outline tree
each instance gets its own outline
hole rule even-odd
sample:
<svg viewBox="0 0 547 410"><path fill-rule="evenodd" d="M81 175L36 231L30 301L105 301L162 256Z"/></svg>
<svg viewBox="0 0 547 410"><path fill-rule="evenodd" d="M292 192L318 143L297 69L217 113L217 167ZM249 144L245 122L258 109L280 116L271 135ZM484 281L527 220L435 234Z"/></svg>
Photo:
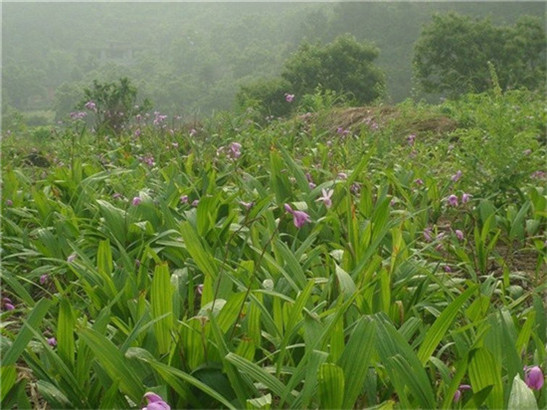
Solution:
<svg viewBox="0 0 547 410"><path fill-rule="evenodd" d="M137 114L145 112L151 108L151 102L146 98L139 106L137 103L137 89L131 83L129 79L124 77L119 80L119 83L100 83L96 80L93 81L93 88L84 90L85 98L79 103L79 108L86 108L91 111L95 112L96 126L96 131L111 131L118 134L123 130L124 126L131 118Z"/></svg>
<svg viewBox="0 0 547 410"><path fill-rule="evenodd" d="M369 103L382 95L385 84L384 73L372 63L379 56L379 50L372 45L364 42L359 42L352 36L347 34L338 37L331 43L323 46L304 43L292 57L285 63L282 77L290 83L292 87L291 93L300 96L313 93L319 85L325 90L331 90L342 96L348 96L359 104Z"/></svg>
<svg viewBox="0 0 547 410"><path fill-rule="evenodd" d="M324 45L305 43L285 62L281 77L274 78L269 80L259 80L242 87L236 98L239 108L252 107L264 117L268 115L280 116L288 114L302 100L304 96L316 94L319 89L326 93L330 93L345 101L350 100L357 104L365 104L373 101L384 94L385 81L383 72L374 65L373 61L379 54L379 50L370 44L357 42L353 36L343 35L330 44ZM289 95L290 101L286 101Z"/></svg>
<svg viewBox="0 0 547 410"><path fill-rule="evenodd" d="M443 15L434 15L431 23L425 26L415 46L414 53L414 65L415 77L422 90L427 93L444 93L451 98L467 92L482 92L492 87L488 63L493 64L497 72L500 85L502 89L525 87L532 89L544 85L545 73L545 48L546 42L545 33L539 19L528 17L521 18L514 26L494 26L489 19L477 20L454 13Z"/></svg>

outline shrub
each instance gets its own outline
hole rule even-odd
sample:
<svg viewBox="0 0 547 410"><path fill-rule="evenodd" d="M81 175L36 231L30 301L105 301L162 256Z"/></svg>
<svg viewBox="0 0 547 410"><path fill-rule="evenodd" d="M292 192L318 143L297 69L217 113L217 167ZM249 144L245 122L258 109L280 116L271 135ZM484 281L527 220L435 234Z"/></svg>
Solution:
<svg viewBox="0 0 547 410"><path fill-rule="evenodd" d="M275 78L273 79L265 79L256 81L242 87L236 96L237 107L242 110L250 109L255 111L256 117L261 117L254 119L260 120L272 115L276 117L287 115L292 110L292 105L285 100L285 95L291 88L290 83L282 78Z"/></svg>
<svg viewBox="0 0 547 410"><path fill-rule="evenodd" d="M85 108L95 113L95 126L97 131L111 131L118 134L122 131L125 125L134 115L145 112L151 108L151 102L147 99L143 100L139 106L137 103L137 89L131 83L129 79L124 77L120 79L118 83L100 83L96 80L93 81L93 88L84 90L84 99L79 103L79 108Z"/></svg>
<svg viewBox="0 0 547 410"><path fill-rule="evenodd" d="M380 69L373 65L373 61L378 57L379 49L367 43L360 43L350 34L337 37L334 42L323 46L305 43L299 49L285 64L282 76L292 85L292 92L298 95L313 94L320 84L324 90L334 90L337 94L351 97L356 103L361 104L372 102L383 94L384 84L384 74Z"/></svg>
<svg viewBox="0 0 547 410"><path fill-rule="evenodd" d="M325 45L304 43L285 63L281 78L260 81L242 87L237 96L237 103L240 108L254 107L263 117L270 115L279 116L287 114L308 96L317 94L317 90L322 90L325 95L329 93L344 101L350 100L357 104L365 104L373 101L383 95L384 91L385 80L383 72L372 63L380 51L370 44L357 42L353 36L345 35L339 37L332 43ZM286 98L287 92L294 96L294 101L287 103Z"/></svg>

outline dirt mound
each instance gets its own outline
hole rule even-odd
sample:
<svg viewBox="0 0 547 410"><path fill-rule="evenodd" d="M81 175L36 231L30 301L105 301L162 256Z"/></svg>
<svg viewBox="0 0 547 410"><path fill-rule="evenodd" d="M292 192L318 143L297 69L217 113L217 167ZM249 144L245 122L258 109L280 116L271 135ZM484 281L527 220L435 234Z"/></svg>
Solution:
<svg viewBox="0 0 547 410"><path fill-rule="evenodd" d="M335 109L322 116L306 117L318 122L320 126L333 132L346 130L358 135L365 127L371 131L389 129L394 137L400 136L404 138L411 134L422 134L421 136L430 136L437 137L446 135L455 130L458 126L456 121L448 117L424 108L389 106L377 106L373 107L358 107Z"/></svg>

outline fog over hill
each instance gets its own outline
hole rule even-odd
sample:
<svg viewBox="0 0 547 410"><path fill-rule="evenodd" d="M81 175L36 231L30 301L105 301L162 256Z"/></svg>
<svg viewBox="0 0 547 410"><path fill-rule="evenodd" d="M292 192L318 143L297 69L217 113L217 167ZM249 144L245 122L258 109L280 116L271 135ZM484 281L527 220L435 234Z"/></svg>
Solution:
<svg viewBox="0 0 547 410"><path fill-rule="evenodd" d="M113 81L125 75L134 82L142 95L150 98L159 110L172 114L194 115L232 108L235 95L241 86L255 79L277 76L285 60L304 41L327 43L343 33L351 33L359 40L372 41L380 50L378 64L387 75L387 101L398 102L412 95L412 49L423 25L429 21L434 12L444 13L452 10L472 16L490 16L495 23L511 23L524 13L545 18L545 5L541 2L442 2L434 3L400 2L296 3L262 2L133 2L129 3L115 2L11 2L2 4L2 101L3 113L10 109L25 111L43 110L56 112L58 119L70 111L81 96L81 90L94 80Z"/></svg>

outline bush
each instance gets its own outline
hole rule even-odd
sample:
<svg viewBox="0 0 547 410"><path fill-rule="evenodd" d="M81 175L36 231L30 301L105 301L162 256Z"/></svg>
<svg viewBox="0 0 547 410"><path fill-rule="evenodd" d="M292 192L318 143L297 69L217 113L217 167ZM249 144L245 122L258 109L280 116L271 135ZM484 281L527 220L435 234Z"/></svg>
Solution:
<svg viewBox="0 0 547 410"><path fill-rule="evenodd" d="M545 59L546 37L540 19L524 16L513 26L494 26L489 19L475 20L469 17L452 13L445 15L434 15L431 23L425 26L419 39L415 45L414 56L415 77L422 90L427 93L446 93L450 98L469 92L483 92L491 88L492 84L488 65L490 61L495 67L499 77L499 82L502 89L512 89L523 87L534 89L544 85L546 68Z"/></svg>
<svg viewBox="0 0 547 410"><path fill-rule="evenodd" d="M282 116L290 113L293 108L306 99L305 96L315 95L319 89L324 93L335 95L341 100L346 101L350 100L357 104L365 104L373 101L382 96L384 92L385 80L383 72L373 65L373 61L378 55L378 49L369 44L357 42L354 37L347 35L338 37L334 42L323 46L305 43L285 63L281 78L259 81L242 87L236 98L239 108L253 107L264 117L269 115ZM291 103L286 100L286 94L295 95Z"/></svg>
<svg viewBox="0 0 547 410"><path fill-rule="evenodd" d="M351 98L358 104L364 104L374 101L383 94L385 81L383 72L373 64L380 51L370 44L357 42L352 35L344 35L337 38L333 42L324 46L304 43L299 49L285 64L282 75L292 86L292 92L298 96L313 94L319 85L325 90L335 91L339 95L343 95Z"/></svg>
<svg viewBox="0 0 547 410"><path fill-rule="evenodd" d="M291 111L292 107L291 103L287 102L284 95L291 89L290 83L282 78L275 78L273 79L265 79L256 81L242 87L236 96L236 103L240 110L253 110L258 121L262 120L269 116L279 117L287 115Z"/></svg>
<svg viewBox="0 0 547 410"><path fill-rule="evenodd" d="M95 125L97 131L109 131L119 134L124 128L131 118L150 109L152 104L147 98L139 106L137 103L137 89L131 83L129 79L124 77L119 80L119 83L106 83L102 84L95 80L93 82L93 88L84 90L84 98L79 105L80 110L84 108L95 113Z"/></svg>

